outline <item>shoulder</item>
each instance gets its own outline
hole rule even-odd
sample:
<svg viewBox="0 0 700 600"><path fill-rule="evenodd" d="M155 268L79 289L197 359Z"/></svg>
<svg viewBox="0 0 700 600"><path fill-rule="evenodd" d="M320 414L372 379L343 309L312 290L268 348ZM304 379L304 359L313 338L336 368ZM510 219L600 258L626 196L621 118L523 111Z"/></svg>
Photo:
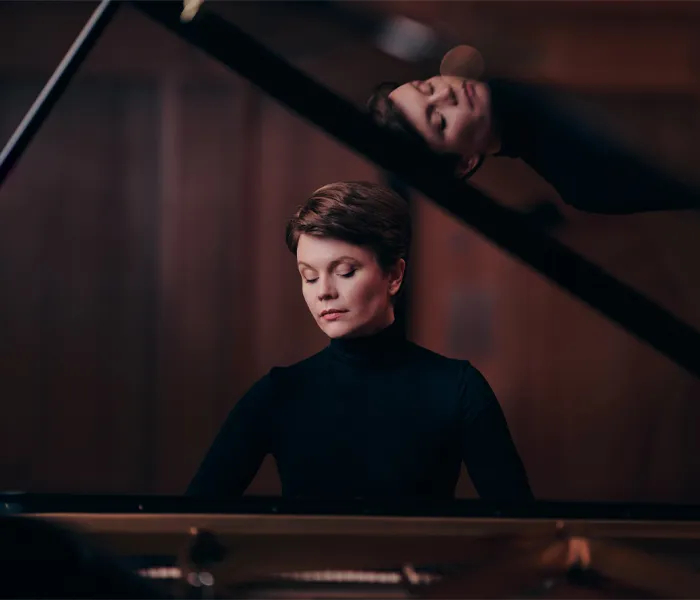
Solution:
<svg viewBox="0 0 700 600"><path fill-rule="evenodd" d="M411 367L437 379L448 380L456 387L457 394L463 398L476 403L489 399L493 394L490 386L485 377L477 367L470 361L466 359L451 358L412 343L410 352L411 358Z"/></svg>
<svg viewBox="0 0 700 600"><path fill-rule="evenodd" d="M287 365L279 365L272 367L264 377L256 384L265 390L267 394L277 397L289 397L308 386L309 382L315 380L326 372L325 365L327 364L325 351L322 350L300 361Z"/></svg>
<svg viewBox="0 0 700 600"><path fill-rule="evenodd" d="M410 341L409 346L409 356L412 363L420 364L427 368L441 371L447 374L451 374L457 377L462 377L464 374L476 369L469 360L448 357L414 343Z"/></svg>
<svg viewBox="0 0 700 600"><path fill-rule="evenodd" d="M271 386L282 384L287 384L297 380L303 379L321 370L325 361L326 350L324 349L304 359L289 365L272 367L265 377Z"/></svg>
<svg viewBox="0 0 700 600"><path fill-rule="evenodd" d="M283 366L274 366L266 373L252 384L245 395L246 397L253 396L257 397L264 396L268 396L274 394L276 390L293 380L301 377L305 374L318 369L317 365L318 361L318 354L298 362Z"/></svg>
<svg viewBox="0 0 700 600"><path fill-rule="evenodd" d="M279 396L279 392L288 393L293 384L307 379L315 373L322 371L324 351L321 351L294 364L283 366L274 366L266 373L251 385L237 404L246 404L259 403Z"/></svg>
<svg viewBox="0 0 700 600"><path fill-rule="evenodd" d="M560 101L574 99L571 95L561 88L550 84L536 83L504 78L491 78L486 81L494 108L498 112L505 111L505 116L521 116L526 109L529 113L530 108L537 108L536 104L543 103L548 107L560 106ZM545 114L538 112L544 118Z"/></svg>

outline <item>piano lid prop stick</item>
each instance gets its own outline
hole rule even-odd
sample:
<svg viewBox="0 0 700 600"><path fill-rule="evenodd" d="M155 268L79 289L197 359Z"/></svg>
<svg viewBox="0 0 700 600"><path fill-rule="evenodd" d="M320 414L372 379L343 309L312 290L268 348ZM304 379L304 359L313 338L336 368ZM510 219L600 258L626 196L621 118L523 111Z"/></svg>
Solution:
<svg viewBox="0 0 700 600"><path fill-rule="evenodd" d="M189 22L194 18L202 4L204 0L183 0L183 9L180 18L182 22Z"/></svg>
<svg viewBox="0 0 700 600"><path fill-rule="evenodd" d="M113 0L102 0L93 13L47 82L7 143L0 153L0 187L9 173L20 158L62 94L107 25L113 17L120 3Z"/></svg>

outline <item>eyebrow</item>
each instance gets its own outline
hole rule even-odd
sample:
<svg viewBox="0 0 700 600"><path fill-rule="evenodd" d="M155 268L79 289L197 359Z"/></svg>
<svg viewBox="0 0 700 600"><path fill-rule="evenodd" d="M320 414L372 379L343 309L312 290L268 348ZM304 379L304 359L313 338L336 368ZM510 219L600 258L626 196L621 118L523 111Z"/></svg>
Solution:
<svg viewBox="0 0 700 600"><path fill-rule="evenodd" d="M434 111L434 106L431 104L427 104L425 111L425 119L428 127L432 127L431 124L431 117ZM419 80L410 82L414 89L422 95L424 95L422 91L419 86L423 82Z"/></svg>
<svg viewBox="0 0 700 600"><path fill-rule="evenodd" d="M359 262L358 259L351 256L344 255L334 260L329 263L329 268L333 268L342 262L346 260L354 261L355 262ZM316 268L302 261L298 261L298 266L302 266L314 269Z"/></svg>

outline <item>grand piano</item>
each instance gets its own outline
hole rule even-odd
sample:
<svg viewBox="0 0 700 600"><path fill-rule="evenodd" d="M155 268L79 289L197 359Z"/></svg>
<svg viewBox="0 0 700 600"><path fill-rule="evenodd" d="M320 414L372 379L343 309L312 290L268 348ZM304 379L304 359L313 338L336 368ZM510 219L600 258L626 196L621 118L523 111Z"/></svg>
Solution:
<svg viewBox="0 0 700 600"><path fill-rule="evenodd" d="M216 597L429 597L511 597L525 594L548 597L675 597L692 597L700 588L700 508L687 506L582 504L537 502L527 507L499 506L464 500L442 505L310 502L251 497L232 504L180 497L82 496L3 494L4 520L28 519L56 529L79 533L79 542L97 553L101 565L107 556L114 557L114 568L156 583L153 591L176 597L198 596L205 589ZM45 531L17 528L24 542L3 535L6 557L18 543L41 545ZM86 570L97 560L84 551ZM57 548L71 548L77 543L66 538Z"/></svg>
<svg viewBox="0 0 700 600"><path fill-rule="evenodd" d="M534 502L526 506L500 506L465 500L441 505L309 502L251 496L235 503L166 496L87 496L5 493L0 498L5 597L292 597L296 598L365 597L425 598L512 597L690 598L700 596L700 506ZM408 147L370 122L361 112L300 72L215 13L203 9L191 20L181 20L181 2L136 2L138 10L247 78L284 104L429 197L444 208L695 375L700 375L700 337L696 331L531 225L523 216L502 206L465 183L456 181L437 158ZM102 2L0 156L0 184L15 164L118 7L117 2Z"/></svg>

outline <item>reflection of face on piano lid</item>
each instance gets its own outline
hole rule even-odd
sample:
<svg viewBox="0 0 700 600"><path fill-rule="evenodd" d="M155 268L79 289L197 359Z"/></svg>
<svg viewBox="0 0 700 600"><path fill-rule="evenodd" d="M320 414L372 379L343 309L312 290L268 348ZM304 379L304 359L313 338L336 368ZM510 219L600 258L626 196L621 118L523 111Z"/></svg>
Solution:
<svg viewBox="0 0 700 600"><path fill-rule="evenodd" d="M426 80L409 82L398 87L389 93L388 97L398 111L435 152L459 155L464 161L460 168L468 172L477 164L480 155L486 154L491 140L491 106L488 86L481 82L450 76L437 76Z"/></svg>

